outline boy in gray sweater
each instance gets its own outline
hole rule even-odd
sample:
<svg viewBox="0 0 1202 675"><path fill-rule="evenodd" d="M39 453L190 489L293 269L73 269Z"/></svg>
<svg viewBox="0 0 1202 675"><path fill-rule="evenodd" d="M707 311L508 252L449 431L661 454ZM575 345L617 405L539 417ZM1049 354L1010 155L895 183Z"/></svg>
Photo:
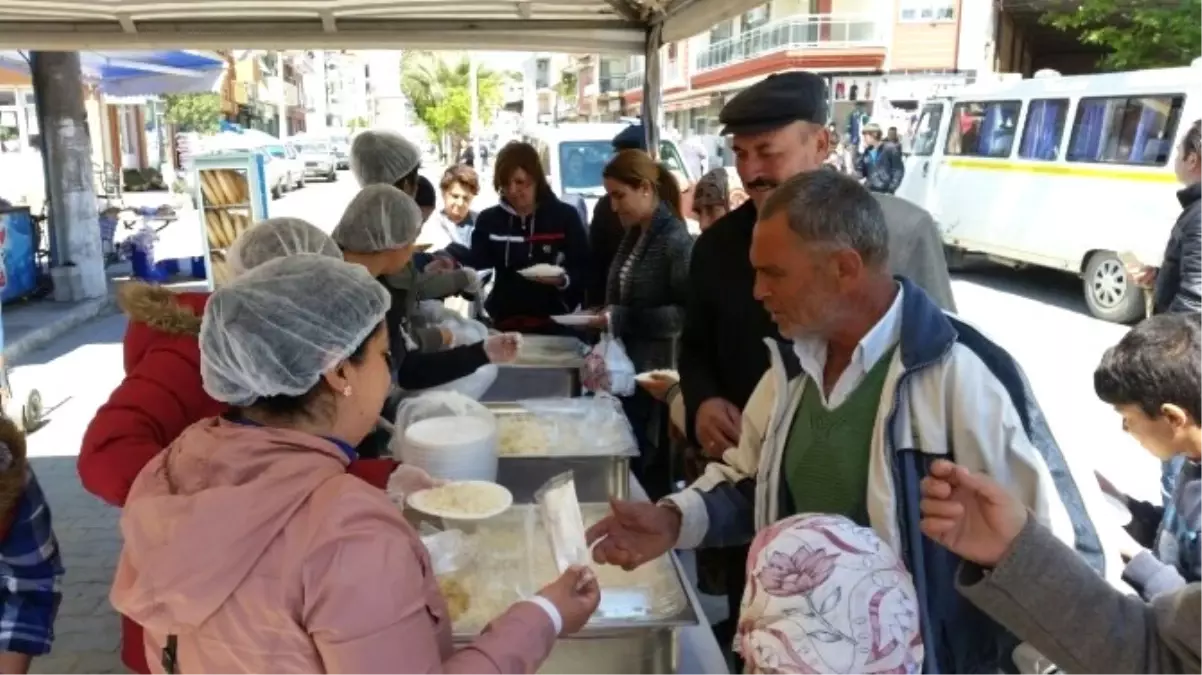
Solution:
<svg viewBox="0 0 1202 675"><path fill-rule="evenodd" d="M1201 590L1196 581L1147 602L1118 591L1028 514L1021 503L990 479L945 460L936 460L922 483L922 532L967 561L958 572L957 589L976 606L1065 671L1072 673L1197 673L1202 669L1200 623Z"/></svg>

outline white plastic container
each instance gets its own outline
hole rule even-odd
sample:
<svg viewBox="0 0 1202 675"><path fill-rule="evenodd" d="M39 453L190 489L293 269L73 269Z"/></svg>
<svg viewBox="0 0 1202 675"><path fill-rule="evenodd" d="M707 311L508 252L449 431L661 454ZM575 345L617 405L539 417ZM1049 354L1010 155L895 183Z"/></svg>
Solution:
<svg viewBox="0 0 1202 675"><path fill-rule="evenodd" d="M497 475L497 435L495 426L482 419L471 417L452 417L448 416L425 419L410 425L404 430L400 448L400 458L403 463L422 468L433 477L448 480L475 480L495 482Z"/></svg>

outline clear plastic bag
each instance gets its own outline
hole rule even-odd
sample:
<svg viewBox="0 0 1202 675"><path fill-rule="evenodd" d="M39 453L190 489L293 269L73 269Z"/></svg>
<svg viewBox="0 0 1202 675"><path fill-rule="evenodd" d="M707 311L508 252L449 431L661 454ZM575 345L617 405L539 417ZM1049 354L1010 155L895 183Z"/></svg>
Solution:
<svg viewBox="0 0 1202 675"><path fill-rule="evenodd" d="M587 355L581 370L581 382L587 390L598 393L608 393L620 396L630 396L636 391L636 370L620 339L606 332Z"/></svg>
<svg viewBox="0 0 1202 675"><path fill-rule="evenodd" d="M543 528L547 535L552 555L557 569L561 574L573 565L589 565L589 549L585 535L585 528L575 485L573 472L567 471L553 477L536 491L535 498Z"/></svg>
<svg viewBox="0 0 1202 675"><path fill-rule="evenodd" d="M427 419L447 417L471 417L485 421L495 429L497 423L495 415L487 408L475 400L461 393L453 391L428 391L402 400L398 405L394 417L394 432L389 444L389 452L397 461L402 461L402 452L405 441L405 430L414 424Z"/></svg>
<svg viewBox="0 0 1202 675"><path fill-rule="evenodd" d="M498 455L503 456L638 456L638 446L632 429L619 400L609 395L603 394L591 397L532 399L516 402L522 412L497 416L498 436Z"/></svg>
<svg viewBox="0 0 1202 675"><path fill-rule="evenodd" d="M470 565L474 556L474 541L460 530L454 529L442 531L436 530L427 523L423 523L420 530L421 540L428 552L431 562L433 573L438 577L466 570Z"/></svg>

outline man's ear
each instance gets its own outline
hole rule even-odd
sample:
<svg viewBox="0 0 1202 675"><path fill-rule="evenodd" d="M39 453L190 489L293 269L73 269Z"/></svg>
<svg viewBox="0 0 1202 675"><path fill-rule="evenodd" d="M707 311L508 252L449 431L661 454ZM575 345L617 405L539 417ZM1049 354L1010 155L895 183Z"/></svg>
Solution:
<svg viewBox="0 0 1202 675"><path fill-rule="evenodd" d="M1160 410L1160 416L1165 420L1176 430L1184 429L1191 425L1196 424L1187 411L1175 404L1166 403L1161 405Z"/></svg>

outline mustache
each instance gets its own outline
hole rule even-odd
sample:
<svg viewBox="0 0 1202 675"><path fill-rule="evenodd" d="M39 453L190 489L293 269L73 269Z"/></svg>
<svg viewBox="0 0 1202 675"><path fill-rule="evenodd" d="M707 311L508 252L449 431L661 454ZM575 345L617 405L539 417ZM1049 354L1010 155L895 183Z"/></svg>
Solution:
<svg viewBox="0 0 1202 675"><path fill-rule="evenodd" d="M778 182L766 178L757 178L747 183L747 189L760 190L774 189L780 186Z"/></svg>

